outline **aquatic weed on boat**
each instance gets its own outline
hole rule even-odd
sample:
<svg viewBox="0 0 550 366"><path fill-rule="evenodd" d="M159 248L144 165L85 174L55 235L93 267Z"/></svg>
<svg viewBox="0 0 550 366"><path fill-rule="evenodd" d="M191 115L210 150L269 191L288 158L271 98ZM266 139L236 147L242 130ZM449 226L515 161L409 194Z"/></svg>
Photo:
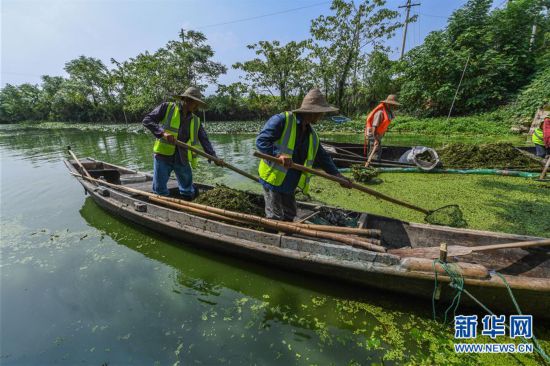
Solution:
<svg viewBox="0 0 550 366"><path fill-rule="evenodd" d="M493 143L477 145L460 143L454 143L438 149L438 153L445 167L458 168L495 168L499 169L506 168L529 168L540 169L540 164L530 159L522 154L512 145L508 143Z"/></svg>
<svg viewBox="0 0 550 366"><path fill-rule="evenodd" d="M217 208L260 216L263 216L264 212L263 203L259 197L249 193L233 189L230 188L224 185L219 185L210 190L202 192L194 201L194 202L205 205L212 206Z"/></svg>

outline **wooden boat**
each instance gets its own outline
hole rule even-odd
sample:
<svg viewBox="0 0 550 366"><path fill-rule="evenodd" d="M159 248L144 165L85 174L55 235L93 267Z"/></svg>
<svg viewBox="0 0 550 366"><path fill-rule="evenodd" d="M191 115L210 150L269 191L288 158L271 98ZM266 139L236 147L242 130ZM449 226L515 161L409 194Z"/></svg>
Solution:
<svg viewBox="0 0 550 366"><path fill-rule="evenodd" d="M363 163L367 160L363 156L364 152L364 148L363 144L353 143L347 143L328 141L322 141L323 146L332 157L338 167L342 168L349 167L350 165ZM381 159L379 161L375 160L373 166L386 167L416 167L416 164L400 163L399 158L412 147L404 146L382 145ZM535 157L535 148L530 146L515 147Z"/></svg>
<svg viewBox="0 0 550 366"><path fill-rule="evenodd" d="M92 199L102 208L129 221L171 237L179 241L205 249L219 251L268 263L294 270L419 297L426 298L426 304L430 307L434 286L433 260L425 258L401 257L388 253L378 253L347 246L334 242L293 235L275 234L207 219L150 202L143 196L130 194L104 186L98 186L78 176L77 178ZM550 252L543 248L510 249L471 254L449 259L461 268L467 290L495 312L516 313L512 303L508 297L505 283L491 271L502 273L514 293L523 312L542 318L550 318ZM316 219L331 222L336 217L343 218L349 226L378 229L382 232L381 242L387 249L409 247L415 248L437 246L442 242L452 245L474 246L543 239L535 237L455 228L406 222L381 216L309 203L299 203L298 217L306 217L317 211ZM87 158L80 161L92 176L114 183L150 192L152 175L92 159ZM445 285L441 294L441 301L449 301L453 294L452 289ZM66 165L71 172L77 173L75 162L66 160ZM177 193L177 183L171 180L168 188ZM205 191L213 187L197 183L198 190ZM439 279L445 283L449 283L449 277L440 274ZM466 295L462 299L468 305L475 305Z"/></svg>

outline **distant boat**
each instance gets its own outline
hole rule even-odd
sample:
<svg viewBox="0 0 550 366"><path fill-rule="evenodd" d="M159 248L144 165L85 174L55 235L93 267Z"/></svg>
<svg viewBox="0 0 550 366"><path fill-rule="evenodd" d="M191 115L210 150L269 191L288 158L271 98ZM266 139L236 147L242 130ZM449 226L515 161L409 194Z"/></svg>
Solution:
<svg viewBox="0 0 550 366"><path fill-rule="evenodd" d="M323 148L332 156L338 168L345 168L355 164L363 164L367 160L364 156L364 147L363 143L346 143L322 140ZM382 145L381 160L373 160L372 166L381 167L418 167L414 164L398 162L401 156L412 148L411 146L402 146ZM530 154L536 159L535 152L535 148L532 146L518 146L517 149Z"/></svg>
<svg viewBox="0 0 550 366"><path fill-rule="evenodd" d="M336 123L342 123L351 121L352 120L348 117L344 116L333 116L329 118L331 119L330 120Z"/></svg>

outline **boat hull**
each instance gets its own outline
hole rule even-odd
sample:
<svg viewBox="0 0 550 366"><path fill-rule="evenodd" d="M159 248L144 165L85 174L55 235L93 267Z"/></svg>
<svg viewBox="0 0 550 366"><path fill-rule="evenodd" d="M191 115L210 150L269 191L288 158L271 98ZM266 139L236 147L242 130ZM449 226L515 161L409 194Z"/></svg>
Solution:
<svg viewBox="0 0 550 366"><path fill-rule="evenodd" d="M77 178L94 201L103 209L134 224L168 236L185 245L191 245L207 250L212 250L267 263L290 270L399 293L426 299L426 305L430 307L434 286L434 274L429 265L411 262L390 254L383 254L306 238L268 233L217 222L160 206L106 187L97 187L81 178ZM550 278L517 278L523 276L507 276L523 312L547 319L550 306ZM505 286L499 278L482 271L478 274L474 271L466 280L466 289L495 312L516 313L511 300L507 298ZM483 243L505 242L510 240L510 233L492 236L471 230L455 229L457 233ZM387 238L390 245L396 241L408 241L411 245L422 239L420 229L428 225L403 223L413 226L396 234L396 239ZM385 231L392 231L391 222L395 227L400 221L371 215L365 222L370 227L380 226ZM443 286L441 302L450 301L454 292L447 284L450 280L445 276L440 276ZM453 233L437 227L433 233L440 232L441 238L450 237ZM464 305L474 306L474 302L463 295ZM76 172L73 165L67 162L69 169ZM533 237L518 237L527 240Z"/></svg>

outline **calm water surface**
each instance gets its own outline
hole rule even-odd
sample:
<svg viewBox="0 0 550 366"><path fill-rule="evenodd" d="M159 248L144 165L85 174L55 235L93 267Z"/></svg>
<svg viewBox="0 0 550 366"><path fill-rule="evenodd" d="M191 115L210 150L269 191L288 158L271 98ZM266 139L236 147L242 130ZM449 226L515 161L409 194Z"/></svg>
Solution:
<svg viewBox="0 0 550 366"><path fill-rule="evenodd" d="M306 276L195 249L122 221L102 211L91 199L84 196L82 187L67 172L62 162L67 144L81 157L88 156L148 171L152 168L152 138L138 131L80 131L75 129L51 130L0 126L1 180L0 333L0 364L15 365L84 364L88 365L279 364L401 364L406 361L433 363L442 355L451 363L476 362L470 358L458 358L450 352L451 329L437 326L431 320L430 304L365 289L322 281ZM250 172L256 171L256 161L249 156L254 142L254 136L212 135L211 139L219 155ZM254 189L245 179L214 166L202 164L196 173L196 180Z"/></svg>

